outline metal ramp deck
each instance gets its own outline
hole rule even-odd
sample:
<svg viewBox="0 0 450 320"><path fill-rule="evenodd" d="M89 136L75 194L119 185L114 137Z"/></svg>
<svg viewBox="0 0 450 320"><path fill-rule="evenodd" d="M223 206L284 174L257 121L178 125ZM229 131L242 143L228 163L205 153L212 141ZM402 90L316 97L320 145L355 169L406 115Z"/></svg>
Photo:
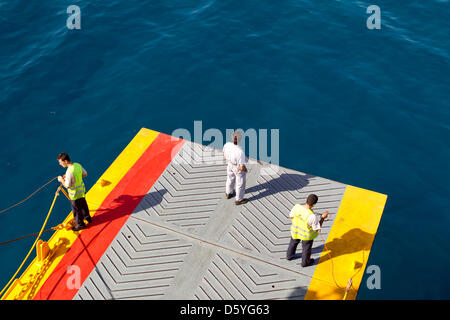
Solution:
<svg viewBox="0 0 450 320"><path fill-rule="evenodd" d="M27 298L40 299L169 299L173 300L194 299L260 300L267 299L342 299L348 279L359 268L364 271L386 199L384 195L292 170L255 161L249 162L245 196L250 202L239 206L234 205L234 198L225 200L226 165L221 151L188 141L173 143L174 138L143 128L135 138L87 194L91 212L95 212L93 225L72 239L41 280L34 295ZM321 236L315 239L312 252L315 265L301 268L301 245L295 260L287 261L285 257L290 238L290 225L289 212L296 203L303 203L310 192L317 194L320 199L313 211L320 213L328 209L331 213L323 225ZM78 264L83 272L80 289L67 288L68 276L67 267ZM356 298L363 271L354 278L349 298ZM135 163L124 169L125 157L135 157ZM159 166L161 172L156 172L149 178L140 176L154 169ZM50 245L65 235L58 232L49 241ZM12 298L20 286L8 290L6 298ZM161 163L158 153L167 153L167 164ZM99 183L105 179L112 181L112 186L103 187ZM135 183L143 193L127 191ZM323 249L326 240L330 251ZM32 270L31 265L22 277ZM172 143L172 149L164 147Z"/></svg>
<svg viewBox="0 0 450 320"><path fill-rule="evenodd" d="M303 202L309 193L315 193L320 197L316 212L327 210L336 213L345 190L345 185L332 181L281 168L274 170L268 167L264 175L259 174L261 167L258 163L250 165L247 176L246 197L250 200L247 204L236 206L233 199L224 199L224 188L226 177L226 165L222 163L222 152L216 152L216 157L204 158L203 154L209 154L215 150L187 141L179 153L142 200L96 266L75 297L81 299L303 299L316 266L301 269L299 259L287 261L285 255L290 236L290 226L289 211L296 203ZM324 244L319 238L314 241L313 255L318 261ZM323 226L322 237L326 239L335 214ZM181 154L196 154L204 161L196 163L194 157L185 161Z"/></svg>

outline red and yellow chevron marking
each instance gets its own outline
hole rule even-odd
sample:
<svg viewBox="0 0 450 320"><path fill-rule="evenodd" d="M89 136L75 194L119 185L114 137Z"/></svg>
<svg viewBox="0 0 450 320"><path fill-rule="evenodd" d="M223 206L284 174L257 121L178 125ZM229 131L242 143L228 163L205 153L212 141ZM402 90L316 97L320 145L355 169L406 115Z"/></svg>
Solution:
<svg viewBox="0 0 450 320"><path fill-rule="evenodd" d="M310 300L343 300L349 278L352 278L352 285L346 296L347 300L355 300L366 266L371 248L384 208L387 199L387 195L351 186L347 186L336 217L334 221L307 292L305 299Z"/></svg>
<svg viewBox="0 0 450 320"><path fill-rule="evenodd" d="M17 281L15 281L1 299L72 299L78 290L67 285L69 267L78 266L81 273L81 284L85 280L130 215L183 145L183 140L143 128L139 132L89 191L86 196L93 219L90 227L79 232L74 232L70 230L57 230L48 242L50 249L62 243L55 252L50 263L31 287L27 286L28 279L33 279L33 274L37 273L43 264L36 258ZM63 223L72 220L71 212Z"/></svg>

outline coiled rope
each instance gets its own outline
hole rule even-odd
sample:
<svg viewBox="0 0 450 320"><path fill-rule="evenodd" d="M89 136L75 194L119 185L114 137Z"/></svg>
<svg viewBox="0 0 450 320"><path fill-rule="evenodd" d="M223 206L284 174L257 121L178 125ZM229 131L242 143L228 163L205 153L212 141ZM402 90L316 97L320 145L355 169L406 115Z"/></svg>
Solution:
<svg viewBox="0 0 450 320"><path fill-rule="evenodd" d="M334 268L333 257L330 250L327 248L325 240L323 238L321 233L319 232L320 237L324 243L324 248L327 252L330 257L331 265L331 269L332 277L336 287L342 290L345 290L345 292L342 300L346 300L349 291L352 287L353 279L361 270L364 263L364 250L362 250L362 256L363 254L362 261L363 261L361 265L358 269L348 280L348 282L346 288L341 287L337 282L334 273ZM356 290L355 288L352 289Z"/></svg>

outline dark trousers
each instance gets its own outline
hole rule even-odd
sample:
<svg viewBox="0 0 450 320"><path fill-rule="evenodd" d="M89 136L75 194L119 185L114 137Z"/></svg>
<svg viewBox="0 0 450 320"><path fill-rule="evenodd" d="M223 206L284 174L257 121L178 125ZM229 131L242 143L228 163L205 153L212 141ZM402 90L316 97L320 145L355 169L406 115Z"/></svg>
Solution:
<svg viewBox="0 0 450 320"><path fill-rule="evenodd" d="M312 251L313 240L306 241L298 239L293 239L292 236L287 250L286 257L289 261L290 260L294 257L297 247L300 242L300 240L302 243L302 264L301 262L302 267L309 265Z"/></svg>
<svg viewBox="0 0 450 320"><path fill-rule="evenodd" d="M75 200L70 200L71 205L74 219L77 227L84 226L85 226L85 224L83 220L90 217L89 210L85 197Z"/></svg>

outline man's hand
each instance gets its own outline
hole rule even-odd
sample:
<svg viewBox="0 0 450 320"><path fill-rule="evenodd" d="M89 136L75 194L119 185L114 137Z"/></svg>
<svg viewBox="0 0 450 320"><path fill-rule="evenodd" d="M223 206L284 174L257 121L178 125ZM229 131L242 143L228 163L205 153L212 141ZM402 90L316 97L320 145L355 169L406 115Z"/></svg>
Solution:
<svg viewBox="0 0 450 320"><path fill-rule="evenodd" d="M321 216L320 223L319 221L320 225L321 227L323 223L327 216L328 216L329 212L327 211L325 211Z"/></svg>
<svg viewBox="0 0 450 320"><path fill-rule="evenodd" d="M58 176L58 180L60 183L64 183L64 178L62 176Z"/></svg>
<svg viewBox="0 0 450 320"><path fill-rule="evenodd" d="M241 165L243 166L239 167L237 171L240 172L240 171L247 172L247 169L245 165Z"/></svg>

